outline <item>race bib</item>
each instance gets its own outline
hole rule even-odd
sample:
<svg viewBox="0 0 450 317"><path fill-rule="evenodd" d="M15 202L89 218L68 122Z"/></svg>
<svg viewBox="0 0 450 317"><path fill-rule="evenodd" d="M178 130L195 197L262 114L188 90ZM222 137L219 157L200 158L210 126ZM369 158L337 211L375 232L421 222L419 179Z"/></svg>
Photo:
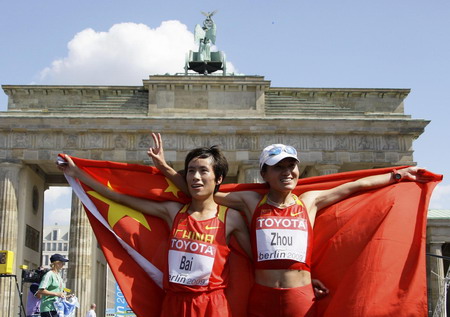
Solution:
<svg viewBox="0 0 450 317"><path fill-rule="evenodd" d="M209 279L211 275L214 263L216 249L215 245L202 242L184 239L172 238L170 245L168 258L169 262L169 282L174 283L192 286L196 285L201 286L205 286L209 284Z"/></svg>
<svg viewBox="0 0 450 317"><path fill-rule="evenodd" d="M276 217L259 217L256 221L257 257L258 255L257 262L275 260L293 260L299 262L305 263L308 238L308 229L306 219L302 218Z"/></svg>

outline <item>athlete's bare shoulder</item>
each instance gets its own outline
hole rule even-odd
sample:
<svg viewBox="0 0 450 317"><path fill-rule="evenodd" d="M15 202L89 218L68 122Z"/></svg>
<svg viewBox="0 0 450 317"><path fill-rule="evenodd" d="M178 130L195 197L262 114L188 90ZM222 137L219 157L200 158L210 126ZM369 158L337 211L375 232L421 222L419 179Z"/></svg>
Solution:
<svg viewBox="0 0 450 317"><path fill-rule="evenodd" d="M227 231L230 233L236 230L240 231L244 229L247 230L247 223L245 214L234 209L229 208L231 209L228 209L226 217L226 221Z"/></svg>
<svg viewBox="0 0 450 317"><path fill-rule="evenodd" d="M246 192L241 192L242 198L244 200L247 207L248 208L253 212L257 205L260 201L262 199L262 195L260 193L253 191L244 191Z"/></svg>
<svg viewBox="0 0 450 317"><path fill-rule="evenodd" d="M227 212L227 223L229 223L231 221L235 223L237 222L241 222L241 221L245 224L245 214L237 210L230 208L229 208Z"/></svg>
<svg viewBox="0 0 450 317"><path fill-rule="evenodd" d="M166 220L167 221L169 225L171 225L177 214L181 209L184 206L181 203L172 201L167 201L162 203L165 206L167 213L168 216Z"/></svg>
<svg viewBox="0 0 450 317"><path fill-rule="evenodd" d="M229 237L232 233L240 245L250 258L252 257L251 248L248 227L243 214L238 211L233 209L229 209L227 213L227 218L226 227L227 237Z"/></svg>

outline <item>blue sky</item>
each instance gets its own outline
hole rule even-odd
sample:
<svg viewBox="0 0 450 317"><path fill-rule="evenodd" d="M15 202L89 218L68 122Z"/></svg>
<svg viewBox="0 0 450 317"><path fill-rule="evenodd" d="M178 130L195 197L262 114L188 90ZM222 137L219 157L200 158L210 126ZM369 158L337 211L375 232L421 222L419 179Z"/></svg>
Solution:
<svg viewBox="0 0 450 317"><path fill-rule="evenodd" d="M113 84L138 85L151 74L182 72L185 52L192 47L194 26L204 20L200 12L218 10L214 18L218 26L216 48L225 52L231 68L237 72L252 75L263 75L275 87L380 88L410 88L411 92L405 101L405 112L414 118L431 120L424 133L413 145L415 162L433 172L448 175L450 151L448 140L450 134L448 93L450 89L450 2L446 0L421 1L417 0L379 1L352 0L294 1L243 0L239 1L140 1L87 0L71 1L29 1L18 0L14 1L1 1L0 34L2 45L0 52L0 84ZM450 209L450 184L445 178L433 195L431 208ZM0 112L7 109L7 97L0 91Z"/></svg>

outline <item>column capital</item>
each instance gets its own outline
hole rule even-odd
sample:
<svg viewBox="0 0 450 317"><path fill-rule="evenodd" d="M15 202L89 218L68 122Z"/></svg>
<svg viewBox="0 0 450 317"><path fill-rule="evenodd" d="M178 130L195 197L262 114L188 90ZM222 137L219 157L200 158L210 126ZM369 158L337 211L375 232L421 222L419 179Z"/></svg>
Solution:
<svg viewBox="0 0 450 317"><path fill-rule="evenodd" d="M442 247L445 242L441 241L430 241L432 242L428 242L428 243L431 253L439 255L442 255Z"/></svg>
<svg viewBox="0 0 450 317"><path fill-rule="evenodd" d="M23 162L20 160L0 160L0 168L16 167L20 168L24 166Z"/></svg>
<svg viewBox="0 0 450 317"><path fill-rule="evenodd" d="M330 164L325 164L323 165L317 164L313 167L318 171L319 175L326 175L331 174L338 173L340 168L340 165Z"/></svg>

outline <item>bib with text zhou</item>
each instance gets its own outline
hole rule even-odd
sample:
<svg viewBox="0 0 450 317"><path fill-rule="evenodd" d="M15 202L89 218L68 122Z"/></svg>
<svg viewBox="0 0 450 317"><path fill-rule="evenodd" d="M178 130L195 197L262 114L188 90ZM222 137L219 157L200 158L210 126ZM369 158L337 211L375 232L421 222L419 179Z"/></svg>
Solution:
<svg viewBox="0 0 450 317"><path fill-rule="evenodd" d="M256 219L257 260L258 262L262 261L279 260L292 260L304 263L306 256L308 237L308 228L306 219L295 217L277 217L267 216L265 217L260 217Z"/></svg>

